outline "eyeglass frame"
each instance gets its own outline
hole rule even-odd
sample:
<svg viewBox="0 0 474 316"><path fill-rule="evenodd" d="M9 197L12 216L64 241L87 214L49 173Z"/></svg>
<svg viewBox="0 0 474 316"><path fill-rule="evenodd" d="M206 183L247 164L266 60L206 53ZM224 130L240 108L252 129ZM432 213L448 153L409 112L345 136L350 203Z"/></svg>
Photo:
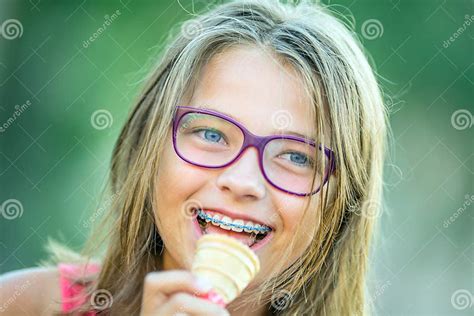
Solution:
<svg viewBox="0 0 474 316"><path fill-rule="evenodd" d="M302 196L309 196L318 193L323 186L328 182L330 175L332 175L336 168L335 161L335 155L332 150L318 143L319 150L324 152L328 160L327 170L322 182L315 191L307 193L300 193L294 192L284 189L271 181L268 177L263 166L263 159L265 147L269 142L275 139L287 139L302 142L310 145L316 148L316 144L313 140L292 135L281 135L259 136L252 133L240 123L232 118L222 113L208 109L186 106L176 106L175 113L173 117L173 146L176 153L181 159L193 165L200 167L214 169L227 167L237 161L244 151L250 147L255 147L258 152L259 168L266 181L276 188L291 195ZM196 163L185 158L179 151L176 144L176 139L179 123L184 116L190 113L199 113L214 116L225 120L239 128L244 136L244 139L240 150L232 160L222 165L216 166L209 166Z"/></svg>

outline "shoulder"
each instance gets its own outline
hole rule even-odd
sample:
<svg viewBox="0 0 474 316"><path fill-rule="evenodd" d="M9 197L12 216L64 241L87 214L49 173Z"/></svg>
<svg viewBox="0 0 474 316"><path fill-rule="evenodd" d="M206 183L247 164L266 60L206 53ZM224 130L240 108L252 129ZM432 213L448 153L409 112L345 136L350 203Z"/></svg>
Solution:
<svg viewBox="0 0 474 316"><path fill-rule="evenodd" d="M61 300L60 275L58 267L42 267L23 269L9 272L0 276L0 313L5 316L12 315L46 314L51 314L55 311L61 310Z"/></svg>

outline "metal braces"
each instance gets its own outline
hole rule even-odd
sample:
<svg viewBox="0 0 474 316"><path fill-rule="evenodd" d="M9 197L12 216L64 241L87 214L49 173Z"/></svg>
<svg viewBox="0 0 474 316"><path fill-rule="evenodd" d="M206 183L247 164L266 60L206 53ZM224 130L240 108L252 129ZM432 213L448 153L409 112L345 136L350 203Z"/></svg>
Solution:
<svg viewBox="0 0 474 316"><path fill-rule="evenodd" d="M215 219L207 214L201 210L198 210L198 216L203 219L206 220L212 221L213 223L222 224L233 227L251 230L256 230L263 233L271 231L272 230L268 227L259 227L261 228L231 223L228 223L221 220Z"/></svg>

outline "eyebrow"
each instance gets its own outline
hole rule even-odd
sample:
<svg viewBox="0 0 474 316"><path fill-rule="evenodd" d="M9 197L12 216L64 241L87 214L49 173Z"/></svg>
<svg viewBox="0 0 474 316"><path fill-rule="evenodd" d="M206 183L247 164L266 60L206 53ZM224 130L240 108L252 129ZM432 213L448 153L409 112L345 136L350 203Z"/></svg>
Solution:
<svg viewBox="0 0 474 316"><path fill-rule="evenodd" d="M315 141L315 138L309 137L305 135L298 132L286 130L277 130L281 133L279 134L287 135L291 135L300 137L306 139L310 140ZM239 119L228 113L222 112L208 106L208 105L206 106L202 106L201 108L208 110L209 110L225 115L242 124Z"/></svg>

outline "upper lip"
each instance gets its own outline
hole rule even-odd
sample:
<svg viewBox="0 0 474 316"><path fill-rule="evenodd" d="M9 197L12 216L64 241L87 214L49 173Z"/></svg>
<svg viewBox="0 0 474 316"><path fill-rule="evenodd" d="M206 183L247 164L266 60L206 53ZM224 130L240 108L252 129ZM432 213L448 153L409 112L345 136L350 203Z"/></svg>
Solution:
<svg viewBox="0 0 474 316"><path fill-rule="evenodd" d="M255 223L267 226L274 230L274 226L272 224L265 221L260 220L252 216L248 215L244 213L239 213L230 211L223 208L213 208L203 207L202 210L205 211L210 211L222 214L227 216L233 219L239 219L251 221Z"/></svg>

